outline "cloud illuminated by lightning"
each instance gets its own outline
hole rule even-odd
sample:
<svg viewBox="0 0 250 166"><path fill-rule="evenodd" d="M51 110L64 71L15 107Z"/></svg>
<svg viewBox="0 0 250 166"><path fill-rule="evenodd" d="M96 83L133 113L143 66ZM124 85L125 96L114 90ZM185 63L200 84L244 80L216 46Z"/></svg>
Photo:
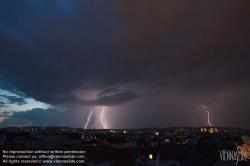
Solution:
<svg viewBox="0 0 250 166"><path fill-rule="evenodd" d="M204 108L206 109L204 111L208 113L208 120L207 124L211 126L213 125L210 123L209 111L206 110L208 109L204 106L198 106L195 110L192 115L193 115L193 119L194 121L195 127L197 127L194 114L197 110L197 109L201 107Z"/></svg>
<svg viewBox="0 0 250 166"><path fill-rule="evenodd" d="M106 121L103 115L105 111L104 107L103 106L102 112L100 116L101 121L103 126L104 126L104 129L107 129Z"/></svg>
<svg viewBox="0 0 250 166"><path fill-rule="evenodd" d="M89 122L89 120L93 112L93 109L92 109L90 114L89 115L87 119L87 121L85 125L85 130Z"/></svg>

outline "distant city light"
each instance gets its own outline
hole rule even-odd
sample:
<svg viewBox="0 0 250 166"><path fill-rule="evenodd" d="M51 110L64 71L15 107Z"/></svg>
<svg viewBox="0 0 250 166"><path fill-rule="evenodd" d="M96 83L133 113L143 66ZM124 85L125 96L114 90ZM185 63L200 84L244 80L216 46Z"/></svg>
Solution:
<svg viewBox="0 0 250 166"><path fill-rule="evenodd" d="M152 160L153 159L153 155L151 154L149 154L149 159Z"/></svg>

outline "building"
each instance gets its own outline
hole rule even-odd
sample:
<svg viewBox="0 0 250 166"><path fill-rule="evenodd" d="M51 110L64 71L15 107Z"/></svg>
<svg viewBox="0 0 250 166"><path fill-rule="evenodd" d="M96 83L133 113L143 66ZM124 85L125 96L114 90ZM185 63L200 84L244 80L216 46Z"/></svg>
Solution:
<svg viewBox="0 0 250 166"><path fill-rule="evenodd" d="M114 148L121 148L125 147L126 143L128 142L127 139L126 139L123 137L118 137L114 138L106 138L102 140L102 144L106 144L110 145Z"/></svg>
<svg viewBox="0 0 250 166"><path fill-rule="evenodd" d="M0 146L2 146L6 140L6 133L3 129L1 132L0 130Z"/></svg>
<svg viewBox="0 0 250 166"><path fill-rule="evenodd" d="M238 146L238 148L237 149L241 152L246 152L242 155L246 155L245 156L249 161L250 159L250 137L247 135L242 135L241 138L243 142L243 144Z"/></svg>

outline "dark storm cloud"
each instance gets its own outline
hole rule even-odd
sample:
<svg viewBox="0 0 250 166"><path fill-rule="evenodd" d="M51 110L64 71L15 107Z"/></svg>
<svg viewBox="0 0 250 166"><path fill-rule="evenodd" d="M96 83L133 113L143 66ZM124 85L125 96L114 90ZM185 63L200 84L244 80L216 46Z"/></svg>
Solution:
<svg viewBox="0 0 250 166"><path fill-rule="evenodd" d="M24 105L28 103L26 101L25 98L13 96L4 95L0 95L0 99L2 100L6 100L6 102L1 102L0 100L0 104L9 104Z"/></svg>
<svg viewBox="0 0 250 166"><path fill-rule="evenodd" d="M104 2L86 1L65 1L65 3L51 2L36 3L29 1L22 3L6 1L1 5L1 34L0 43L1 47L0 68L0 78L5 80L0 82L0 88L11 91L22 92L26 95L50 104L72 104L100 106L101 105L112 106L124 104L137 98L143 93L148 94L158 94L162 97L149 101L152 106L157 105L159 112L167 114L175 109L185 112L184 106L179 109L180 100L187 107L191 109L199 103L213 107L220 102L227 103L220 95L226 93L232 102L235 98L250 98L249 92L250 79L248 71L250 71L249 59L250 47L250 23L248 17L250 13L248 9L250 1L201 1L195 0L191 1L157 0L153 1L147 0L121 0ZM92 90L98 99L82 98L74 94L79 90ZM236 107L241 103L244 116L248 110L247 105L236 101ZM220 104L220 110L229 110L225 105ZM136 100L138 107L143 104ZM233 90L237 91L234 93L228 93ZM241 93L244 89L248 93ZM121 87L126 88L121 92ZM226 116L232 116L228 112ZM249 102L243 99L244 103Z"/></svg>
<svg viewBox="0 0 250 166"><path fill-rule="evenodd" d="M95 99L91 100L80 99L80 98L75 95L69 95L65 97L59 98L55 98L52 100L50 100L54 102L52 103L61 104L74 104L86 106L109 106L122 105L132 100L139 98L140 96L133 92L126 92L122 93L119 93L107 96L105 95Z"/></svg>
<svg viewBox="0 0 250 166"><path fill-rule="evenodd" d="M114 14L117 18L121 19L127 27L127 31L123 36L120 43L116 45L116 51L120 53L127 62L122 65L129 64L125 71L135 76L133 79L140 78L146 78L141 85L150 84L149 92L154 90L156 86L165 86L158 93L165 93L160 100L169 104L169 106L159 107L162 112L166 109L181 109L183 113L193 109L198 105L203 105L210 106L211 111L214 118L217 123L228 123L225 119L221 121L220 117L224 117L234 119L236 114L242 117L246 123L245 117L249 112L248 106L250 95L249 87L250 83L249 71L250 35L250 22L248 18L250 12L247 7L250 3L249 1L187 1L170 1L160 0L154 1L146 0L136 1L122 0L116 7ZM229 108L223 98L219 97L222 94L228 94L229 99L237 101L239 97L242 102L233 102L241 111L240 115L236 113L238 111ZM244 124L240 126L250 126L249 122ZM220 108L216 108L218 103L222 104ZM173 110L165 115L174 114ZM175 108L170 106L171 104L175 103ZM237 93L245 90L246 93ZM187 121L184 117L182 121ZM241 118L236 118L239 122ZM232 91L236 93L227 93ZM158 101L152 101L154 104Z"/></svg>
<svg viewBox="0 0 250 166"><path fill-rule="evenodd" d="M105 95L108 95L116 93L120 91L120 89L116 87L110 87L112 88L108 88L96 94L97 97L101 97Z"/></svg>
<svg viewBox="0 0 250 166"><path fill-rule="evenodd" d="M106 48L115 31L111 31L110 26L118 26L111 19L109 15L111 11L109 6L110 2L106 4L101 3L79 2L74 4L68 9L72 12L68 17L64 17L64 14L68 15L69 13L63 10L59 10L55 4L46 4L52 8L49 11L52 15L41 16L40 12L45 10L45 6L31 3L34 6L26 5L22 5L17 8L16 3L12 4L8 3L9 6L20 10L20 17L12 16L8 26L17 23L12 22L17 19L26 20L27 18L35 23L28 28L21 28L28 25L27 21L14 26L19 28L10 30L7 28L2 32L3 38L1 38L2 48L2 54L0 63L1 67L0 75L16 85L17 90L24 92L37 100L52 104L56 103L56 96L70 96L75 89L83 89L92 88L102 90L114 83L110 81L112 76L107 74L116 67L110 64L111 62L105 60ZM26 38L29 38L36 47L31 47L27 42ZM8 87L4 84L6 90L12 91L13 87ZM122 101L126 102L130 100L130 96L128 99L118 101L119 105ZM3 12L8 18L9 11L4 10ZM96 5L100 6L101 11L95 10ZM30 33L30 29L36 29L34 33ZM114 105L109 100L107 105ZM27 15L28 11L34 15ZM42 37L38 34L47 34ZM98 100L95 101L98 105Z"/></svg>
<svg viewBox="0 0 250 166"><path fill-rule="evenodd" d="M29 97L23 93L16 90L16 86L15 85L10 83L10 82L5 79L0 77L0 88L4 90L8 90L8 91L18 95L19 96L26 98Z"/></svg>
<svg viewBox="0 0 250 166"><path fill-rule="evenodd" d="M104 96L93 100L88 102L94 104L92 105L97 105L102 106L102 105L106 106L121 105L126 103L132 100L139 98L140 96L136 94L133 92L126 92L122 93L118 93L113 95L108 96Z"/></svg>
<svg viewBox="0 0 250 166"><path fill-rule="evenodd" d="M244 51L249 51L249 31L246 30L250 28L248 17L249 11L247 8L249 1L221 1L216 3L207 1L166 1L162 0L154 1L128 1L124 0L119 5L115 14L125 22L128 26L128 32L124 35L122 44L126 45L123 50L125 55L130 56L134 56L142 58L160 59L160 56L165 56L161 58L164 62L159 64L158 67L169 75L178 73L199 66L219 60L228 61L231 57L235 57L240 54L245 54Z"/></svg>
<svg viewBox="0 0 250 166"><path fill-rule="evenodd" d="M1 104L7 104L1 101L0 102L0 103Z"/></svg>
<svg viewBox="0 0 250 166"><path fill-rule="evenodd" d="M16 112L14 111L4 111L0 113L0 117L10 117Z"/></svg>
<svg viewBox="0 0 250 166"><path fill-rule="evenodd" d="M3 107L8 107L5 102L0 101L0 108ZM0 97L0 99L1 99L1 98Z"/></svg>

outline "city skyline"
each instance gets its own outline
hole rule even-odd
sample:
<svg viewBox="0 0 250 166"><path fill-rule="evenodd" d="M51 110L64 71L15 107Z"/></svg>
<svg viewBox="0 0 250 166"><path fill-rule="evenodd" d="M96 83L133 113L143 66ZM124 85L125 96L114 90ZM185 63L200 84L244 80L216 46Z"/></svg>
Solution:
<svg viewBox="0 0 250 166"><path fill-rule="evenodd" d="M66 126L78 128L100 128L116 129L157 127L158 128L171 127L220 126L250 129L249 111L250 105L250 83L249 70L250 36L249 1L236 1L232 0L216 2L208 1L167 1L163 0L151 1L109 0L104 2L92 1L73 1L67 0L46 2L30 0L22 2L3 0L0 6L0 25L0 127L17 126Z"/></svg>

